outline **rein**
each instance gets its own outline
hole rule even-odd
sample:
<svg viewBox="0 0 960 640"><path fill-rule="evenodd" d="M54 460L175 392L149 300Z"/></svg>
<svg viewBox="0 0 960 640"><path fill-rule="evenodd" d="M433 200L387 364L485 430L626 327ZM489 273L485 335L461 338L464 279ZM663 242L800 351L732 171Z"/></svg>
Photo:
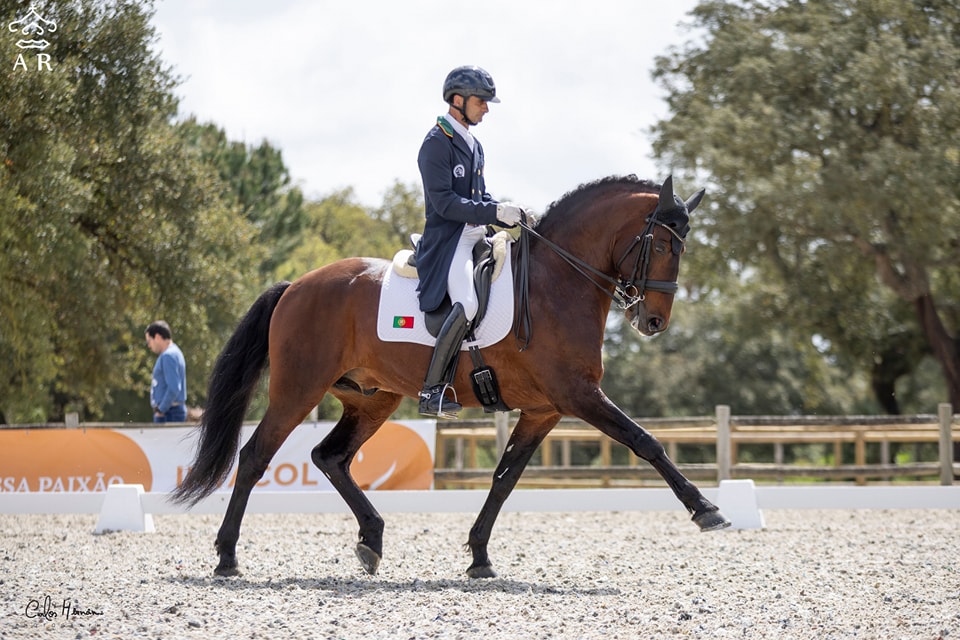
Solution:
<svg viewBox="0 0 960 640"><path fill-rule="evenodd" d="M518 320L514 334L521 352L527 348L532 336L532 324L529 300L529 235L533 236L544 243L574 269L618 305L621 310L625 310L644 300L647 290L674 295L678 289L678 283L674 281L654 280L647 277L651 255L654 226L661 226L669 231L682 250L685 240L677 231L655 218L656 210L647 218L645 227L640 235L636 236L616 265L618 272L623 261L640 245L630 278L625 280L622 275L613 278L593 267L542 235L527 223L525 214L518 224L521 228L518 266L516 276L518 291ZM614 288L612 294L596 277ZM521 324L524 333L521 339Z"/></svg>

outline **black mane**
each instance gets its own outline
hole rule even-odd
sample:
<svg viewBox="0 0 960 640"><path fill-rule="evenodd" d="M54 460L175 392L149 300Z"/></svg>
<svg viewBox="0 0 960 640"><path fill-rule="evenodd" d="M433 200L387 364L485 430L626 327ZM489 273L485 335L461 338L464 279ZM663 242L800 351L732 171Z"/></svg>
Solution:
<svg viewBox="0 0 960 640"><path fill-rule="evenodd" d="M645 193L659 193L661 185L648 180L642 180L633 174L623 176L610 176L588 183L582 184L575 189L565 194L559 199L550 204L545 212L543 222L547 221L551 215L555 218L564 216L566 212L576 207L579 202L589 195L595 195L596 190L603 190L609 188L627 188L633 191Z"/></svg>

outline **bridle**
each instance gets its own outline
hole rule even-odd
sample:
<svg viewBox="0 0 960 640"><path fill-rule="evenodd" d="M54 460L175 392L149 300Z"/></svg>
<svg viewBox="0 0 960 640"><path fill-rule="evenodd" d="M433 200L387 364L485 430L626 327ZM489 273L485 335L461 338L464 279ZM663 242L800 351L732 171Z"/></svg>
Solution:
<svg viewBox="0 0 960 640"><path fill-rule="evenodd" d="M648 290L673 295L678 291L678 282L649 279L648 274L655 227L660 226L672 233L671 251L679 256L685 244L685 236L659 219L657 214L661 212L659 206L649 215L642 233L636 236L616 265L618 276L613 278L593 267L542 235L529 225L524 214L518 225L522 228L519 244L518 265L515 275L515 285L518 289L517 304L517 318L514 334L520 351L524 351L529 345L532 335L532 321L529 300L529 240L532 235L540 240L595 286L614 301L621 310L626 310L643 301ZM619 267L640 245L630 278L624 278ZM596 278L613 287L612 292Z"/></svg>
<svg viewBox="0 0 960 640"><path fill-rule="evenodd" d="M518 263L514 274L517 291L517 313L514 333L520 352L528 348L532 335L532 316L529 297L529 249L530 235L538 238L590 282L616 303L621 310L626 310L645 300L646 292L651 291L672 295L676 294L679 284L675 281L654 280L648 277L654 232L659 225L672 234L671 249L673 254L679 256L684 248L686 236L690 228L688 222L677 228L667 224L662 218L681 211L687 217L699 204L705 192L704 188L685 202L674 194L672 176L668 176L661 187L657 206L647 218L643 232L635 237L615 266L617 277L611 277L595 268L543 236L529 225L525 213L518 224L522 229L519 240ZM621 266L635 250L637 254L630 277L623 277Z"/></svg>
<svg viewBox="0 0 960 640"><path fill-rule="evenodd" d="M672 235L671 249L675 255L681 255L686 239L675 229L658 219L657 215L660 211L659 206L647 219L643 231L635 237L615 266L618 272L617 278L613 278L593 267L543 236L524 221L517 224L523 228L523 233L532 235L544 243L579 273L614 301L621 310L625 310L645 300L647 290L672 295L678 291L678 281L649 279L648 275L654 231L657 226L667 229ZM626 278L622 275L621 264L639 247L630 277ZM598 278L608 285L613 285L613 293L596 279Z"/></svg>
<svg viewBox="0 0 960 640"><path fill-rule="evenodd" d="M613 295L620 308L625 310L644 300L647 290L673 295L678 291L678 284L676 280L670 281L649 279L648 275L654 227L660 226L672 234L671 251L678 256L682 253L686 240L672 227L657 219L658 209L647 218L645 227L640 235L636 236L616 265L619 274L621 265L636 247L640 245L630 279L624 279L621 275Z"/></svg>

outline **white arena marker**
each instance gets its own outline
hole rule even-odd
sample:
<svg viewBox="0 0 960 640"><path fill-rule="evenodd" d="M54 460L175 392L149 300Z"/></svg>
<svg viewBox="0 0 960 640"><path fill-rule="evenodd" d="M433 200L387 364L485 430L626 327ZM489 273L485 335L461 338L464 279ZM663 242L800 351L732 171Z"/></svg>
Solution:
<svg viewBox="0 0 960 640"><path fill-rule="evenodd" d="M108 487L102 505L94 534L100 534L113 531L129 531L153 533L155 529L152 515L145 513L141 499L144 494L144 487L139 484L115 484Z"/></svg>
<svg viewBox="0 0 960 640"><path fill-rule="evenodd" d="M758 505L756 490L753 480L749 479L742 480L724 480L720 482L717 503L722 513L732 523L730 529L765 529L765 522Z"/></svg>

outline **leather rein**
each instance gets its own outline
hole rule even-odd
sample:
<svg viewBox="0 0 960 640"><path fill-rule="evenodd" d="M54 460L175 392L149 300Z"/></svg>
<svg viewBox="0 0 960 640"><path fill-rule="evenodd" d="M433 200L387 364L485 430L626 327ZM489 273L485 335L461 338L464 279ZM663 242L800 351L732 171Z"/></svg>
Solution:
<svg viewBox="0 0 960 640"><path fill-rule="evenodd" d="M518 289L518 320L516 324L515 335L521 352L529 345L532 333L528 290L529 268L529 235L533 236L544 243L580 274L615 302L621 310L625 310L644 300L647 290L674 295L678 289L678 283L674 281L657 280L648 278L654 229L657 225L668 230L672 235L671 249L678 256L682 251L686 240L676 230L656 218L659 209L651 213L641 234L634 237L633 241L616 264L619 277L613 278L593 267L542 235L527 223L525 215L518 225L522 228L520 240L520 261L516 278ZM620 274L620 266L639 244L639 248L631 275L628 280ZM613 293L608 289L608 285L613 285ZM522 324L524 337L520 338ZM598 279L606 284L601 284Z"/></svg>

